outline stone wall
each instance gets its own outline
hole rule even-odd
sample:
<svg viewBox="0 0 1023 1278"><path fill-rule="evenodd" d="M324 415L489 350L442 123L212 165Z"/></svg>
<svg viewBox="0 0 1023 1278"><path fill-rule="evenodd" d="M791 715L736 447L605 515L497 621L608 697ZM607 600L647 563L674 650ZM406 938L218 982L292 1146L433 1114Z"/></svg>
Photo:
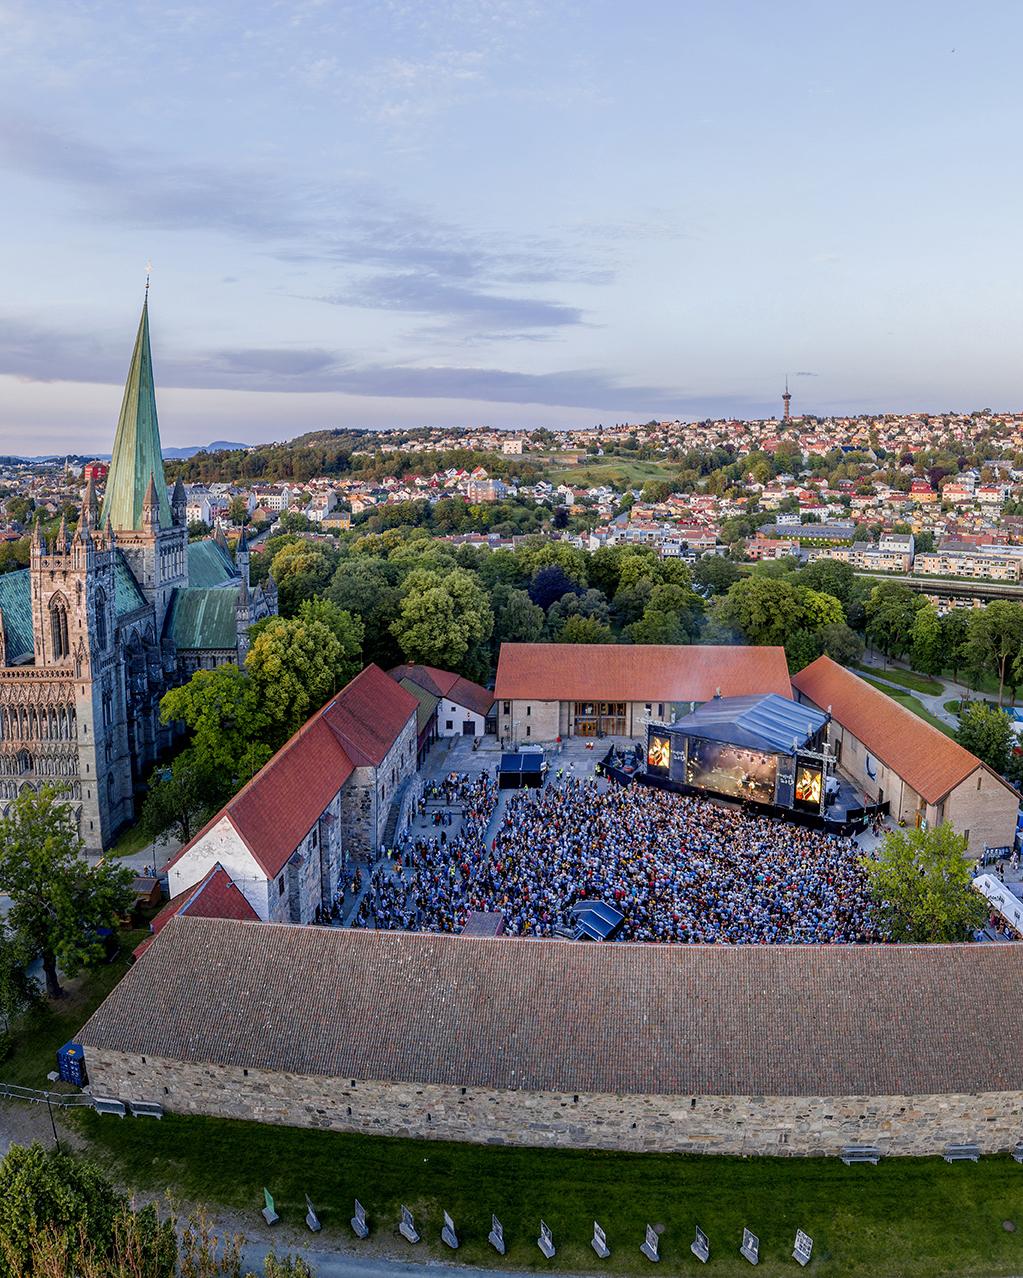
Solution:
<svg viewBox="0 0 1023 1278"><path fill-rule="evenodd" d="M563 735L561 728L561 703L554 701L528 701L514 700L509 703L509 710L505 713L503 701L499 713L499 733L501 740L515 746L554 742L559 735Z"/></svg>
<svg viewBox="0 0 1023 1278"><path fill-rule="evenodd" d="M923 1155L939 1153L946 1143L971 1141L986 1153L1010 1150L1023 1135L1023 1093L833 1098L581 1095L493 1090L290 1075L233 1067L190 1064L92 1049L85 1041L86 1061L94 1094L161 1103L169 1111L392 1136L458 1140L477 1143L749 1155L834 1155L849 1143L873 1143L890 1154Z"/></svg>
<svg viewBox="0 0 1023 1278"><path fill-rule="evenodd" d="M379 765L358 767L346 781L341 792L342 841L346 851L357 856L368 857L379 850L392 800L405 779L415 773L417 760L417 738L416 715L412 714Z"/></svg>
<svg viewBox="0 0 1023 1278"><path fill-rule="evenodd" d="M1014 841L1019 798L983 767L979 769L951 792L945 801L943 815L959 833L968 835L968 856L979 858L985 847L1010 847Z"/></svg>

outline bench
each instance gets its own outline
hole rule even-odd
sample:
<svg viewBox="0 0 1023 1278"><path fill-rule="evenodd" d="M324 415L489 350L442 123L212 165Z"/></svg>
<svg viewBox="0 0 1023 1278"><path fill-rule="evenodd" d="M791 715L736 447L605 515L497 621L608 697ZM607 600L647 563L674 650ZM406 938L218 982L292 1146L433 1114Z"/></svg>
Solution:
<svg viewBox="0 0 1023 1278"><path fill-rule="evenodd" d="M1018 1163L1023 1163L1023 1142L1017 1144L1012 1152L1012 1158Z"/></svg>
<svg viewBox="0 0 1023 1278"><path fill-rule="evenodd" d="M121 1118L126 1116L126 1106L122 1101L112 1098L107 1098L93 1097L93 1107L96 1112L102 1114L115 1114Z"/></svg>
<svg viewBox="0 0 1023 1278"><path fill-rule="evenodd" d="M871 1145L851 1145L842 1148L841 1159L845 1165L850 1165L860 1163L869 1163L875 1166L882 1156L880 1149Z"/></svg>
<svg viewBox="0 0 1023 1278"><path fill-rule="evenodd" d="M155 1102L133 1101L128 1101L128 1107L133 1117L144 1117L146 1116L161 1119L163 1115L162 1106Z"/></svg>
<svg viewBox="0 0 1023 1278"><path fill-rule="evenodd" d="M951 1144L946 1146L943 1157L946 1162L963 1161L969 1161L978 1162L980 1155L980 1148L975 1144L965 1143L963 1144Z"/></svg>

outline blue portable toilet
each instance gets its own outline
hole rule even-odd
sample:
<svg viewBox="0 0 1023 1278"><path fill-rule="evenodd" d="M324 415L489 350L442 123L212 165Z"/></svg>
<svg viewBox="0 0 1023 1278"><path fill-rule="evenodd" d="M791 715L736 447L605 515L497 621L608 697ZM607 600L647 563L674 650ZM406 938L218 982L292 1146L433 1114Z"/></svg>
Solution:
<svg viewBox="0 0 1023 1278"><path fill-rule="evenodd" d="M87 1076L83 1045L70 1040L57 1051L58 1072L61 1080L79 1087L85 1086L87 1082Z"/></svg>

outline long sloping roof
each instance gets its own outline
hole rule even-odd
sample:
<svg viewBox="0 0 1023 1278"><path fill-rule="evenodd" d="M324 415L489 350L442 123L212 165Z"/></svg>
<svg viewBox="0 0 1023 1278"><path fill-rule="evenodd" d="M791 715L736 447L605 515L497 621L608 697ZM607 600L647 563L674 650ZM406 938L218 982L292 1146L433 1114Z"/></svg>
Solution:
<svg viewBox="0 0 1023 1278"><path fill-rule="evenodd" d="M1013 1007L1023 980L1023 948L1020 944L868 946L688 946L580 943L322 928L175 917L95 1013L78 1036L86 1047L186 1061L363 1080L603 1094L860 1096L1019 1091L1023 1025L1018 1017L1003 1018L992 1033L991 1007Z"/></svg>
<svg viewBox="0 0 1023 1278"><path fill-rule="evenodd" d="M157 414L150 342L147 298L144 304L134 347L115 436L99 525L104 526L109 519L115 531L141 528L144 497L152 477L157 495L160 525L165 528L171 525L171 512L166 488Z"/></svg>
<svg viewBox="0 0 1023 1278"><path fill-rule="evenodd" d="M814 707L783 698L772 693L761 696L725 697L710 700L676 722L673 728L681 733L753 749L790 753L795 748L801 748L822 729L827 721L826 715Z"/></svg>
<svg viewBox="0 0 1023 1278"><path fill-rule="evenodd" d="M119 549L115 549L113 564L115 583L115 610L118 617L147 606L147 601L128 563Z"/></svg>
<svg viewBox="0 0 1023 1278"><path fill-rule="evenodd" d="M409 663L395 667L389 672L392 678L403 684L407 680L422 687L439 698L445 698L484 717L490 712L495 698L493 694L480 685L457 674L434 667L415 663Z"/></svg>
<svg viewBox="0 0 1023 1278"><path fill-rule="evenodd" d="M834 719L860 741L868 751L893 770L928 803L936 803L984 764L978 758L940 731L825 655L798 672L792 679L793 686L819 708L826 710L830 707Z"/></svg>
<svg viewBox="0 0 1023 1278"><path fill-rule="evenodd" d="M165 624L165 629L179 650L220 650L235 649L237 644L237 626L236 609L238 597L237 589L188 587L175 591Z"/></svg>
<svg viewBox="0 0 1023 1278"><path fill-rule="evenodd" d="M31 609L31 588L28 568L0 574L0 611L2 615L7 661L11 663L21 661L34 656L34 644Z"/></svg>
<svg viewBox="0 0 1023 1278"><path fill-rule="evenodd" d="M723 697L772 692L791 699L791 690L784 648L771 646L705 645L528 644L504 643L501 647L495 687L495 698L512 700L664 702L708 701L719 689Z"/></svg>
<svg viewBox="0 0 1023 1278"><path fill-rule="evenodd" d="M223 867L218 862L199 883L187 889L165 904L150 922L151 935L132 951L137 958L149 948L155 938L174 916L225 918L259 922L259 916Z"/></svg>
<svg viewBox="0 0 1023 1278"><path fill-rule="evenodd" d="M211 588L239 581L239 574L228 551L212 538L205 538L188 544L187 557L189 586Z"/></svg>

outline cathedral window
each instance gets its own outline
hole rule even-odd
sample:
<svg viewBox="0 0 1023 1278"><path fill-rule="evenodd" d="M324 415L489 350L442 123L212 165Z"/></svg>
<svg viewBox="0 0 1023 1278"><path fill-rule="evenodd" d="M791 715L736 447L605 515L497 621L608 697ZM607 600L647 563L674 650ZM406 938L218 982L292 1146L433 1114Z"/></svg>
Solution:
<svg viewBox="0 0 1023 1278"><path fill-rule="evenodd" d="M101 588L96 591L95 602L95 625L98 649L102 652L106 651L108 643L107 610L105 593Z"/></svg>
<svg viewBox="0 0 1023 1278"><path fill-rule="evenodd" d="M70 655L68 628L67 606L62 597L56 596L50 604L50 622L52 651L54 660L62 660Z"/></svg>

